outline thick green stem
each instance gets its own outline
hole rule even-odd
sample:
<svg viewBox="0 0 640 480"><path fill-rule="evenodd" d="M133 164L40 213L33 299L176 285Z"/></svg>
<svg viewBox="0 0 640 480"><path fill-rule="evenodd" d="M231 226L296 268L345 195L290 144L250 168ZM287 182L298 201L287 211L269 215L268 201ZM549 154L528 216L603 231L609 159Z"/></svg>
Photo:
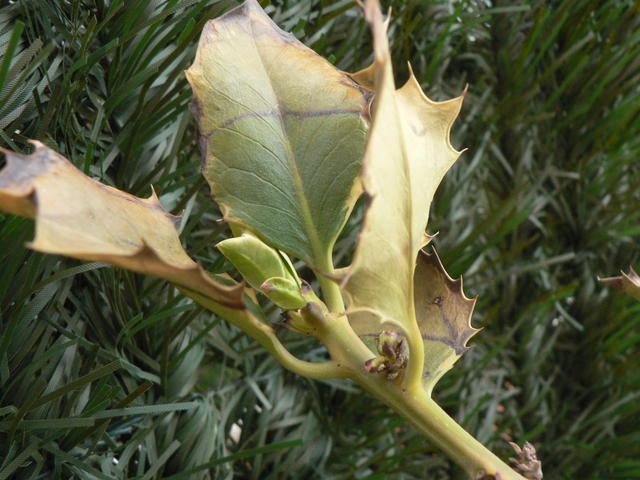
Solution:
<svg viewBox="0 0 640 480"><path fill-rule="evenodd" d="M365 362L375 356L353 330L344 312L344 305L339 286L329 279L319 274L319 279L326 303L332 314L318 319L315 325L318 338L325 344L331 355L331 361L319 363L306 362L295 357L282 345L270 327L257 319L247 309L235 310L223 307L197 293L181 288L183 292L199 303L235 324L260 343L286 368L308 378L350 378L381 400L416 427L419 431L447 454L467 472L472 480L485 476L492 476L501 480L525 480L468 433L431 399L423 389L420 380L406 372L407 379L396 381L388 381L385 376L369 372L365 367ZM416 356L415 345L410 354Z"/></svg>
<svg viewBox="0 0 640 480"><path fill-rule="evenodd" d="M323 295L325 304L331 313L344 313L345 308L341 292L339 286L334 281L319 274L318 279Z"/></svg>
<svg viewBox="0 0 640 480"><path fill-rule="evenodd" d="M397 399L392 394L386 401L393 409L410 422L423 434L439 447L451 458L467 472L471 479L475 480L483 471L485 475L492 475L501 480L525 480L521 476L467 432L455 421L432 399L422 390L413 394L408 393Z"/></svg>
<svg viewBox="0 0 640 480"><path fill-rule="evenodd" d="M335 281L328 278L325 274L330 275L334 274L334 268L331 259L327 259L326 264L322 266L323 272L317 274L316 276L320 286L324 299L325 304L331 313L342 313L345 311L345 307L341 291L339 286Z"/></svg>
<svg viewBox="0 0 640 480"><path fill-rule="evenodd" d="M412 331L408 332L407 339L410 355L405 375L402 381L403 386L406 390L413 389L418 389L422 390L422 379L424 367L424 344L421 334L416 322L413 326Z"/></svg>

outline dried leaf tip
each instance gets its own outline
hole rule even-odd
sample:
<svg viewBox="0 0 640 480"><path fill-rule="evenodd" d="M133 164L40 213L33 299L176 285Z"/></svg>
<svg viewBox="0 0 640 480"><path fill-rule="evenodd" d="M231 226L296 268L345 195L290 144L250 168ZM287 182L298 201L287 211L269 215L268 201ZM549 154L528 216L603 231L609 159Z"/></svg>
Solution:
<svg viewBox="0 0 640 480"><path fill-rule="evenodd" d="M537 459L535 447L529 442L525 442L522 448L514 442L509 442L517 457L512 457L509 459L516 470L526 478L530 480L542 480L543 476L542 470L541 461Z"/></svg>
<svg viewBox="0 0 640 480"><path fill-rule="evenodd" d="M622 276L602 278L598 278L599 281L603 283L619 290L639 300L640 300L640 277L631 266L628 274L621 272Z"/></svg>

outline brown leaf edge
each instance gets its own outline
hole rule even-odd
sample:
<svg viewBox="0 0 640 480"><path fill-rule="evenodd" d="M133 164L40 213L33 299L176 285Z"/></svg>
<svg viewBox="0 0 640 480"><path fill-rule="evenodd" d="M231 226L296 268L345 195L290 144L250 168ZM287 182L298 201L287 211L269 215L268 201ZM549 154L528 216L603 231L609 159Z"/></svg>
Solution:
<svg viewBox="0 0 640 480"><path fill-rule="evenodd" d="M478 297L468 298L464 292L462 275L454 280L447 272L434 246L431 244L430 253L427 249L423 249L419 252L418 262L422 262L426 266L432 266L440 276L444 284L451 293L456 296L463 305L463 317L462 321L453 322L443 314L442 320L450 335L446 338L433 337L426 336L423 332L423 339L442 342L449 346L460 356L467 352L471 347L467 345L470 339L483 329L474 327L471 322L473 313ZM417 319L419 324L423 323L422 319ZM461 327L459 332L456 330L456 326ZM429 240L436 236L427 236Z"/></svg>

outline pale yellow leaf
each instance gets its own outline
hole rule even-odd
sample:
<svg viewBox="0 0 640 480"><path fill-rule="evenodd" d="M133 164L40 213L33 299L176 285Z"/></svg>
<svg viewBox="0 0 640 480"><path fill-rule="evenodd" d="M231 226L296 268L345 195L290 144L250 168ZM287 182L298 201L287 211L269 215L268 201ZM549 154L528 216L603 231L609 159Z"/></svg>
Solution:
<svg viewBox="0 0 640 480"><path fill-rule="evenodd" d="M424 95L417 80L413 75L403 87L396 90L393 75L385 24L377 1L368 1L365 7L366 17L373 31L375 52L374 72L375 94L373 121L367 143L363 165L362 182L369 201L353 264L345 271L344 287L349 300L349 309L353 311L361 310L377 312L381 321L391 321L403 327L406 332L415 330L413 279L417 252L428 242L425 232L431 202L441 179L460 154L450 145L449 132L461 106L462 97L443 102L433 102ZM371 68L361 76L370 75Z"/></svg>

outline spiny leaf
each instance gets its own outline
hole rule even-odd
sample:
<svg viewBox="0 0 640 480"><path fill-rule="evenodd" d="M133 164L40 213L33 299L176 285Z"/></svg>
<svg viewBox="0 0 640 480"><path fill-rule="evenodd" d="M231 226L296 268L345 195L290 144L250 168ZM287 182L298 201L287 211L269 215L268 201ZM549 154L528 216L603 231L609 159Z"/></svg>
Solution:
<svg viewBox="0 0 640 480"><path fill-rule="evenodd" d="M437 382L469 348L466 342L480 330L473 327L470 322L476 299L468 299L463 292L462 279L453 280L446 272L435 250L430 255L423 250L418 257L414 285L416 317L424 341L425 355L423 382L426 391L430 393Z"/></svg>
<svg viewBox="0 0 640 480"><path fill-rule="evenodd" d="M205 174L226 220L250 230L268 243L297 257L320 270L331 270L331 249L353 206L359 189L357 180L365 139L369 92L273 23L255 0L249 1L206 25L201 37L195 61L186 74L196 96L192 105L199 127Z"/></svg>
<svg viewBox="0 0 640 480"><path fill-rule="evenodd" d="M213 280L183 251L175 224L176 219L164 210L155 193L146 199L139 198L103 184L86 176L61 155L39 142L33 142L37 149L31 156L0 149L6 156L7 164L0 174L0 209L18 215L34 218L36 222L35 239L28 245L35 250L91 261L104 261L123 268L164 278L177 285L199 293L208 299L232 309L243 308L243 286L239 284L227 286Z"/></svg>
<svg viewBox="0 0 640 480"><path fill-rule="evenodd" d="M622 276L601 278L600 281L640 300L640 276L635 271L631 267L628 274L621 272Z"/></svg>
<svg viewBox="0 0 640 480"><path fill-rule="evenodd" d="M377 1L369 1L365 8L366 17L373 31L375 54L374 72L376 99L372 125L366 148L363 168L362 183L370 201L353 263L346 271L344 286L349 298L351 311L364 310L376 312L379 319L396 323L406 332L415 331L415 321L413 294L413 280L417 253L428 241L425 231L431 201L441 179L460 154L449 143L449 131L461 107L462 96L439 104L425 97L414 74L400 90L395 88L385 24Z"/></svg>

